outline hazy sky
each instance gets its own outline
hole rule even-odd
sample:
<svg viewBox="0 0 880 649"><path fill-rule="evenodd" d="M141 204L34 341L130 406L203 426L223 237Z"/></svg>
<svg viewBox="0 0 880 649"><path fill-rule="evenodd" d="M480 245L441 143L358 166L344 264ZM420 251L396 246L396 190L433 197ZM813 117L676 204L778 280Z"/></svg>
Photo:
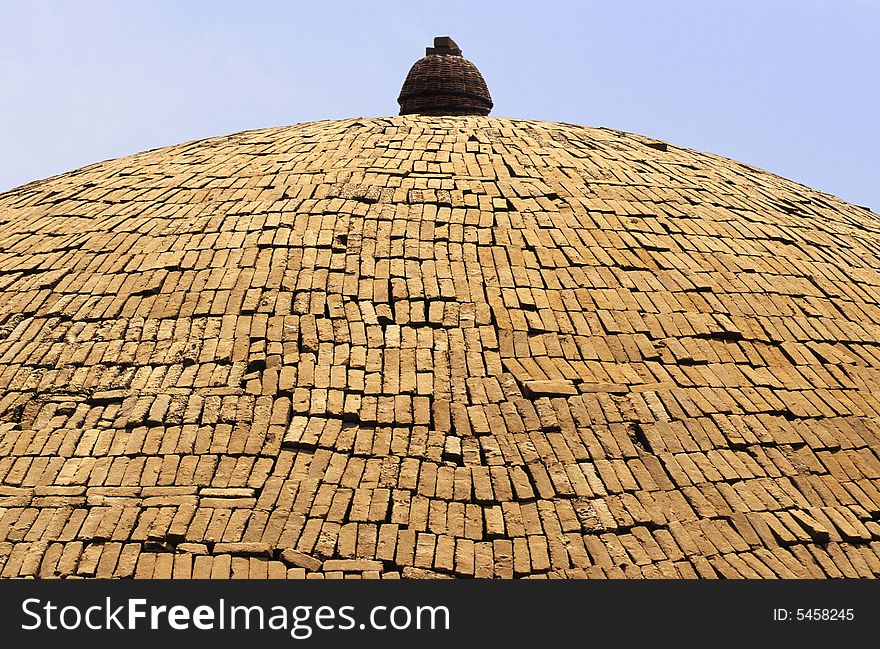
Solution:
<svg viewBox="0 0 880 649"><path fill-rule="evenodd" d="M451 35L483 73L495 103L492 115L561 121L626 130L737 159L880 211L880 0L631 1L581 2L491 2L444 0L440 2L163 1L0 1L0 190L97 161L189 140L250 129L321 119L397 114L396 97L406 73L435 35Z"/></svg>

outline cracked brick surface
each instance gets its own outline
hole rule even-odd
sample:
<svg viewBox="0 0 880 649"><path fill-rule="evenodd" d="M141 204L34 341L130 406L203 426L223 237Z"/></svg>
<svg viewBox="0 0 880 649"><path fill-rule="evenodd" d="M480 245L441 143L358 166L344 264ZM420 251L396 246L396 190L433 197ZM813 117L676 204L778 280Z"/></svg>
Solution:
<svg viewBox="0 0 880 649"><path fill-rule="evenodd" d="M498 118L409 116L309 123L187 143L87 167L0 194L0 574L4 577L270 578L483 577L876 577L880 572L880 216L749 166L606 129Z"/></svg>

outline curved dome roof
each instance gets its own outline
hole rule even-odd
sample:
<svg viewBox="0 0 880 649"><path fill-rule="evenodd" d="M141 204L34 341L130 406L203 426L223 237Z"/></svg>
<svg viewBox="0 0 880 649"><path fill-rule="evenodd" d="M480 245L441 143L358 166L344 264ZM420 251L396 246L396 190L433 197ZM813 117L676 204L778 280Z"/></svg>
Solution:
<svg viewBox="0 0 880 649"><path fill-rule="evenodd" d="M880 442L880 220L872 212L751 167L617 131L489 117L405 117L309 123L193 142L94 165L0 194L0 572L1 576L234 577L370 576L769 577L877 576L880 572Z"/></svg>
<svg viewBox="0 0 880 649"><path fill-rule="evenodd" d="M450 37L435 37L433 47L426 48L426 55L412 66L403 84L398 100L401 115L414 114L436 116L489 115L493 105L486 82L475 65L463 57L460 49Z"/></svg>

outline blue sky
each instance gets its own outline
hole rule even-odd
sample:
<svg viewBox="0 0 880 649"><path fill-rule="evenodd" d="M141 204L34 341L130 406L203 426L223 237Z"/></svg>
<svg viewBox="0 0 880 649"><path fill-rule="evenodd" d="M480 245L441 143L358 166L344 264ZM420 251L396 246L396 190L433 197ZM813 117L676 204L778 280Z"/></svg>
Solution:
<svg viewBox="0 0 880 649"><path fill-rule="evenodd" d="M482 71L495 101L493 115L560 121L625 130L737 159L880 211L880 0L837 0L545 2L444 2L156 1L101 2L89 0L48 2L0 0L0 190L97 161L188 140L250 129L321 119L397 114L396 97L406 73L435 35L451 35Z"/></svg>

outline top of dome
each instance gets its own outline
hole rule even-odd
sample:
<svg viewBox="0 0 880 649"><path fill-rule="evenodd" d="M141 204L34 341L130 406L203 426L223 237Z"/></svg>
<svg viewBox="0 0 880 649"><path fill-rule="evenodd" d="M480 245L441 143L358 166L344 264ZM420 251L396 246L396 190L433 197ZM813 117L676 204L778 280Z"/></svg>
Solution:
<svg viewBox="0 0 880 649"><path fill-rule="evenodd" d="M407 75L398 98L401 115L414 114L437 116L488 115L493 105L486 83L476 66L462 56L462 51L451 37L439 36L434 39L434 46L426 48L426 56L415 63Z"/></svg>
<svg viewBox="0 0 880 649"><path fill-rule="evenodd" d="M111 577L456 576L460 577L880 576L880 221L877 214L732 160L605 129L487 117L409 116L300 124L192 142L97 164L0 194L0 575Z"/></svg>

